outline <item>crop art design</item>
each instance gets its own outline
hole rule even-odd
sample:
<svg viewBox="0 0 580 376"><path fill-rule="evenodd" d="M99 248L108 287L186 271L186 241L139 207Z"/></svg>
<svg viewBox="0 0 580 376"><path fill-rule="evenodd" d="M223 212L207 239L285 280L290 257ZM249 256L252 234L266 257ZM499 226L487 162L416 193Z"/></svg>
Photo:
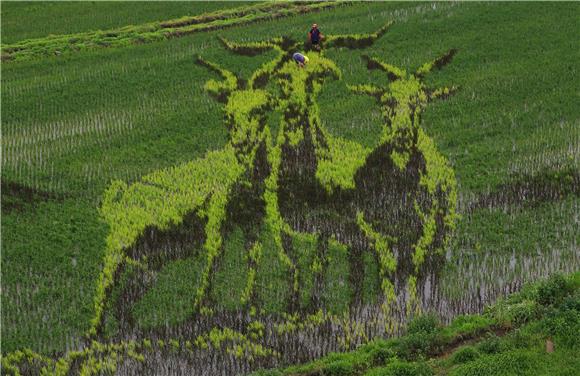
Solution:
<svg viewBox="0 0 580 376"><path fill-rule="evenodd" d="M443 250L456 224L456 183L453 170L421 126L421 114L430 101L453 94L454 88L429 89L423 82L424 75L451 62L455 49L409 73L375 58L364 56L368 69L384 72L389 80L388 86L358 85L349 87L353 93L375 97L383 114L382 133L373 149L329 133L320 119L317 96L326 81L342 79L340 68L322 52L309 54L310 61L303 69L294 63L291 55L301 47L299 42L283 36L262 42L240 44L222 39L223 47L235 54L253 56L272 50L277 54L245 80L217 64L198 57L196 63L217 75L205 84L205 91L223 106L225 124L230 136L225 146L189 163L151 173L131 184L116 180L104 194L100 211L110 228L106 253L95 296L93 316L86 349L56 361L41 359L48 368L60 366L66 373L108 367L164 373L159 363L175 362L181 366L208 368L208 374L227 365L230 374L289 361L303 361L333 350L348 349L375 336L398 334L401 325L422 309L421 294L427 284L434 285L444 257ZM142 327L136 318L134 308L158 282L157 273L173 261L195 259L190 277L191 293L185 320L156 327ZM243 233L243 265L235 265L238 280L220 291L217 275L227 268L225 244L234 227ZM371 34L328 36L324 49L369 47L387 31L388 25ZM268 123L272 111L280 113L280 125L273 130Z"/></svg>

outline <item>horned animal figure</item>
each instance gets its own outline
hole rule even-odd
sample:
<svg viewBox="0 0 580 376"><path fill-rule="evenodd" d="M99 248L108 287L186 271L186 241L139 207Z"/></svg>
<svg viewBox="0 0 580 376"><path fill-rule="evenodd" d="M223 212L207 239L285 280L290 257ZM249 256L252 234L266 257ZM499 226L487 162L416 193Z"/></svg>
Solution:
<svg viewBox="0 0 580 376"><path fill-rule="evenodd" d="M390 84L385 88L367 85L349 87L355 92L371 95L379 102L385 122L378 146L367 159L365 166L357 174L375 177L372 181L361 182L358 198L360 207L372 207L368 199L382 198L383 208L378 210L365 210L356 214L363 227L369 226L365 233L373 237L376 230L385 237L384 243L390 244L396 257L396 262L387 261L382 269L384 278L390 276L395 287L402 288L406 279L411 298L417 291L417 279L426 277L430 270L438 271L437 265L444 258L443 249L455 226L456 216L456 182L453 170L445 159L437 150L432 140L421 127L421 113L429 101L439 98L446 98L455 92L456 88L428 89L420 80L433 69L439 69L451 61L457 50L451 50L442 56L422 66L412 75L403 70L364 55L369 70L377 69L387 73ZM393 285L382 286L392 291ZM407 301L413 305L419 302Z"/></svg>
<svg viewBox="0 0 580 376"><path fill-rule="evenodd" d="M395 307L408 313L419 308L416 296L418 279L425 280L441 261L443 247L454 225L456 196L454 175L444 158L437 152L432 141L419 126L421 111L429 100L450 95L454 90L442 89L430 91L419 80L432 69L441 67L450 61L455 50L420 68L415 74L407 76L404 71L367 57L369 69L381 69L387 72L392 82L388 90L367 86L353 87L354 91L371 94L379 99L383 109L385 123L380 141L373 151L356 143L333 136L322 127L318 114L316 95L325 74L338 78L340 74L337 68L321 54L312 56L313 61L302 70L283 60L271 65L279 67L275 73L284 91L280 108L284 114L279 135L269 159L273 171L266 185L270 229L275 232L278 246L292 271L294 291L291 308L297 306L299 270L295 267L291 239L292 233L312 233L317 235L320 243L316 260L322 260L330 238L348 246L351 254L350 280L354 288L351 306L360 306L362 293L362 254L372 249L380 270L380 282L384 295L383 308L387 314ZM239 44L223 41L227 48L240 54L254 54L265 51L268 45L282 54L296 46L284 38L277 43ZM314 309L320 305L320 288L314 290ZM343 45L352 45L343 38L335 38ZM316 277L319 283L324 270Z"/></svg>
<svg viewBox="0 0 580 376"><path fill-rule="evenodd" d="M151 275L171 260L195 256L195 249L203 247L204 254L198 256L205 260L202 274L197 281L197 290L191 304L197 309L202 308L210 282L210 276L216 260L220 255L223 242L223 226L233 203L241 205L262 196L263 185L250 183L263 181L267 172L265 146L269 130L265 128L267 111L274 105L273 98L266 91L255 88L254 79L246 82L216 65L198 58L197 62L222 76L223 82L209 80L205 87L206 91L220 102L225 104L225 122L229 132L229 140L223 149L209 152L205 157L182 165L149 174L130 186L120 181L114 182L104 195L101 211L110 228L104 267L99 278L95 300L95 313L88 337L100 336L106 319L106 313L115 317L121 331L128 331L135 325L131 312L132 307L147 290L154 279ZM127 282L116 301L111 300L112 289L129 265L137 269L137 275ZM248 231L249 247L260 248L255 242L254 231ZM180 227L190 227L187 231L171 230ZM232 195L241 196L244 200L232 199ZM250 230L254 224L243 221Z"/></svg>
<svg viewBox="0 0 580 376"><path fill-rule="evenodd" d="M365 148L351 141L333 137L321 124L316 96L326 77L340 79L340 71L333 62L325 58L322 53L311 55L311 62L303 69L299 69L291 60L291 56L299 47L299 43L288 38L278 38L263 42L240 44L221 39L226 48L235 53L252 56L270 50L278 51L278 56L271 62L266 64L270 76L277 78L282 90L282 96L279 107L283 114L277 139L269 150L271 173L266 183L266 223L273 234L280 256L290 271L292 291L289 307L290 312L297 310L301 275L295 261L297 257L292 248L292 235L297 232L307 232L317 234L320 243L315 261L323 260L330 236L343 239L345 233L344 228L331 220L315 219L313 223L302 222L292 211L296 204L311 202L311 206L322 205L329 200L325 191L320 192L320 185L313 184L312 178L316 178L331 190L335 188L352 188L354 171L364 163ZM330 36L327 41L327 48L340 47L357 48L369 46L387 31L389 24L372 34L349 36ZM318 285L313 294L311 309L321 308L321 290ZM320 285L323 275L322 271L317 273L316 284ZM353 263L351 274L355 275L358 261ZM305 223L309 228L301 228L297 222ZM352 282L359 283L358 278L352 277ZM359 290L354 295L360 297Z"/></svg>
<svg viewBox="0 0 580 376"><path fill-rule="evenodd" d="M443 90L430 92L418 80L438 63L438 59L408 78L394 68L369 58L369 68L381 67L394 79L389 90L366 86L352 88L358 92L370 93L382 101L386 121L380 143L374 149L334 136L324 128L320 120L316 96L326 78L340 79L340 69L322 53L314 55L305 69L298 68L290 59L299 44L289 38L278 38L265 42L238 44L221 39L227 49L239 54L255 55L271 49L279 52L275 58L258 69L247 82L217 65L198 58L198 63L221 76L223 81L209 80L205 90L223 104L229 139L223 149L207 153L205 157L180 166L155 172L130 185L115 181L104 196L101 210L110 227L105 264L99 280L90 337L101 335L107 315L113 315L119 323L120 331L128 333L135 325L130 309L151 285L151 275L169 261L192 256L203 260L202 271L193 283L198 287L191 303L194 313L209 309L212 274L223 253L223 238L230 223L240 226L246 240L247 279L239 303L248 310L260 305L255 284L259 267L264 264L263 247L258 232L263 228L271 234L278 258L288 271L287 280L290 292L286 307L291 313L304 309L311 312L324 308L322 283L328 262L326 253L331 242L341 243L349 248L350 282L353 286L350 307L362 306L362 256L369 252L380 267L377 283L382 287L382 307L387 315L393 306L412 303L419 279L424 278L428 265L436 261L454 223L455 189L453 173L435 149L432 142L419 127L419 113L429 99L450 93ZM299 289L306 271L299 268L292 238L300 233L315 234L318 242L314 264L308 267L316 273L310 303L305 307L299 303ZM327 47L366 47L385 33L386 27L371 35L328 37ZM121 289L122 302L111 299L113 289L129 265L138 273ZM267 124L266 113L274 107L281 111L282 119L275 138ZM278 95L266 92L266 85L276 79L281 91ZM411 291L411 298L400 300L406 291Z"/></svg>

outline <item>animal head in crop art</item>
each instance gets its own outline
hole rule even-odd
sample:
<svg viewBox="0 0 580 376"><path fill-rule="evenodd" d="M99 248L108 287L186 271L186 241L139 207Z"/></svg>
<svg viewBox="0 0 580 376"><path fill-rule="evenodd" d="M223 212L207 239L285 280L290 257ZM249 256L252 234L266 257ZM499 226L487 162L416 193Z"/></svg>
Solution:
<svg viewBox="0 0 580 376"><path fill-rule="evenodd" d="M435 69L440 69L452 61L451 60L458 50L452 49L437 59L423 65L413 73L408 73L404 70L381 61L380 60L363 55L363 59L366 59L368 70L379 70L386 73L390 83L386 88L381 88L371 85L355 86L351 86L351 89L356 92L366 93L375 97L382 107L390 109L386 114L392 120L397 109L399 111L408 110L411 114L418 108L424 108L428 101L439 98L444 98L454 93L457 88L441 88L434 90L427 88L422 81L425 75Z"/></svg>
<svg viewBox="0 0 580 376"><path fill-rule="evenodd" d="M220 82L212 79L206 82L204 89L218 101L225 104L225 122L229 132L229 138L232 145L238 151L237 156L241 163L248 164L252 163L256 150L264 136L264 129L266 121L266 113L275 104L275 100L271 94L264 90L255 87L253 79L248 82L244 81L231 72L198 56L197 63L220 75L224 80Z"/></svg>
<svg viewBox="0 0 580 376"><path fill-rule="evenodd" d="M409 152L418 135L421 111L425 108L428 102L437 98L445 98L451 95L456 91L456 87L432 89L427 88L422 81L423 77L434 69L440 69L451 61L457 50L453 49L440 57L423 65L414 73L409 74L404 70L368 56L362 56L366 61L368 70L379 70L385 72L390 82L387 87L379 87L372 85L349 86L353 92L372 95L379 103L386 123L384 127L380 143L388 142L394 146L393 157L398 166L402 169L409 160Z"/></svg>

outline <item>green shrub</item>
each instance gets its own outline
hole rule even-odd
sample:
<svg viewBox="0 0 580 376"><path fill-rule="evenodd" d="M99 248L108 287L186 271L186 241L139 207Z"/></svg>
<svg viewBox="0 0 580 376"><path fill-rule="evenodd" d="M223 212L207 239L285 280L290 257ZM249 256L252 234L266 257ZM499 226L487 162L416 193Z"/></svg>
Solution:
<svg viewBox="0 0 580 376"><path fill-rule="evenodd" d="M391 358L395 357L395 353L392 348L385 346L383 342L383 346L376 346L372 348L369 352L369 357L372 364L377 365L383 365L387 363Z"/></svg>
<svg viewBox="0 0 580 376"><path fill-rule="evenodd" d="M366 373L365 376L430 376L434 374L433 370L424 362L412 363L402 361L396 360L384 367L374 369Z"/></svg>
<svg viewBox="0 0 580 376"><path fill-rule="evenodd" d="M562 310L553 310L542 322L542 327L547 334L555 339L557 344L573 349L580 348L580 339L578 335L580 332L580 311L573 309L566 309Z"/></svg>
<svg viewBox="0 0 580 376"><path fill-rule="evenodd" d="M518 375L530 375L535 374L531 371L537 367L537 355L526 351L515 351L517 352L504 353L488 356L483 356L471 362L459 366L452 369L451 376L491 376L495 375L499 376Z"/></svg>
<svg viewBox="0 0 580 376"><path fill-rule="evenodd" d="M416 317L409 322L407 330L409 334L424 333L429 333L427 334L433 333L438 330L439 324L439 320L436 315L432 314L427 314L425 315L421 315Z"/></svg>
<svg viewBox="0 0 580 376"><path fill-rule="evenodd" d="M521 349L528 348L534 345L537 339L531 332L530 327L520 328L516 329L511 333L506 338L512 346L517 349Z"/></svg>
<svg viewBox="0 0 580 376"><path fill-rule="evenodd" d="M525 323L529 322L538 317L539 313L539 307L532 301L526 300L518 304L512 306L510 310L511 312L511 320L515 325L519 326Z"/></svg>
<svg viewBox="0 0 580 376"><path fill-rule="evenodd" d="M443 344L442 338L438 332L430 333L421 333L409 334L401 338L396 344L394 348L398 357L407 360L415 360L421 357L425 357L438 351Z"/></svg>
<svg viewBox="0 0 580 376"><path fill-rule="evenodd" d="M565 310L573 310L580 311L580 290L574 294L574 295L566 297L562 303L560 307L560 309Z"/></svg>
<svg viewBox="0 0 580 376"><path fill-rule="evenodd" d="M551 277L547 280L539 285L538 290L538 303L544 306L554 305L562 302L564 298L571 293L573 288L572 284L567 281L562 275L556 274Z"/></svg>
<svg viewBox="0 0 580 376"><path fill-rule="evenodd" d="M451 360L453 364L461 364L469 362L478 358L481 354L472 346L466 346L453 353Z"/></svg>
<svg viewBox="0 0 580 376"><path fill-rule="evenodd" d="M408 331L407 335L392 341L392 347L396 355L400 358L408 360L416 360L417 358L426 356L435 352L443 345L443 339L440 328L438 318L431 314L419 316L413 319L408 325Z"/></svg>
<svg viewBox="0 0 580 376"><path fill-rule="evenodd" d="M494 334L489 336L478 344L477 348L481 353L488 354L496 354L502 352L506 347L501 340L497 335Z"/></svg>
<svg viewBox="0 0 580 376"><path fill-rule="evenodd" d="M455 318L451 323L451 324L443 329L443 336L449 341L458 338L463 338L476 335L487 329L494 324L494 320L488 317L480 315L462 315Z"/></svg>
<svg viewBox="0 0 580 376"><path fill-rule="evenodd" d="M538 318L541 313L541 307L535 301L526 299L514 303L507 300L502 300L496 303L494 307L490 309L490 313L497 323L503 326L519 326Z"/></svg>
<svg viewBox="0 0 580 376"><path fill-rule="evenodd" d="M346 359L342 360L338 360L330 363L324 368L323 374L326 376L347 376L354 375L354 368L352 362Z"/></svg>
<svg viewBox="0 0 580 376"><path fill-rule="evenodd" d="M580 272L577 272L569 276L569 282L572 287L574 290L578 290L580 287Z"/></svg>

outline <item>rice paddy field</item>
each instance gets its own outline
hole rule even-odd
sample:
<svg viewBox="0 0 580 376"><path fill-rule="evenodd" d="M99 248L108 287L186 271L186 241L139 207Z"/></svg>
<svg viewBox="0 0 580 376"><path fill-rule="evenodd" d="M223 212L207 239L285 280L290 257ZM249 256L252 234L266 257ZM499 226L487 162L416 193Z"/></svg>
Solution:
<svg viewBox="0 0 580 376"><path fill-rule="evenodd" d="M578 3L452 2L3 2L1 6L2 233L1 340L3 374L231 375L313 361L334 352L352 351L371 341L404 335L410 320L430 312L447 325L460 315L476 314L525 285L556 273L570 274L580 270L580 141ZM311 24L317 22L326 37L319 52L304 43ZM292 61L293 52L303 51L310 60L303 69ZM339 371L309 374L351 375ZM431 363L432 372L447 374Z"/></svg>

